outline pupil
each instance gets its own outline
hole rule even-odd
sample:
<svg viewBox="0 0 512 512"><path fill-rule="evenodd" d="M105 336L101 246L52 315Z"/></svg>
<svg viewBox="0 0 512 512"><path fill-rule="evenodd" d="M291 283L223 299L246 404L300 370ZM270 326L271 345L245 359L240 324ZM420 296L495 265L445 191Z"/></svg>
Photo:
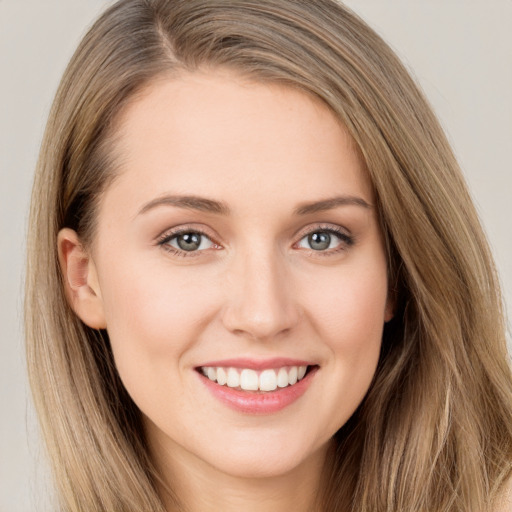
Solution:
<svg viewBox="0 0 512 512"><path fill-rule="evenodd" d="M324 250L328 248L330 244L331 240L331 236L327 233L323 232L314 233L308 236L308 240L311 248L315 250Z"/></svg>
<svg viewBox="0 0 512 512"><path fill-rule="evenodd" d="M191 251L196 250L199 248L201 241L201 235L197 233L186 233L178 236L177 243L181 250L187 251Z"/></svg>

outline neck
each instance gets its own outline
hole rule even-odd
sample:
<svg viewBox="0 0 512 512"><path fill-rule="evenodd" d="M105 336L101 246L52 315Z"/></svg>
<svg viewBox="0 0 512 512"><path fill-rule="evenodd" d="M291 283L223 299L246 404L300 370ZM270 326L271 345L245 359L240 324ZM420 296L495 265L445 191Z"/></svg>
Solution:
<svg viewBox="0 0 512 512"><path fill-rule="evenodd" d="M163 477L159 490L164 500L165 507L168 512L239 512L271 512L321 512L317 497L320 493L323 472L328 446L319 451L285 474L259 477L247 477L227 474L190 454L174 447L172 455L165 453L164 447L160 446L152 450L156 464ZM179 507L173 497L178 497Z"/></svg>

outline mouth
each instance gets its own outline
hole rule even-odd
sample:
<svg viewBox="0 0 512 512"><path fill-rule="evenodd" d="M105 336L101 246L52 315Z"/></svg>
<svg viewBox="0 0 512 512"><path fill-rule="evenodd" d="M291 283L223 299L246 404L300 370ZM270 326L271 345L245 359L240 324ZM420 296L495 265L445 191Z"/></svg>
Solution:
<svg viewBox="0 0 512 512"><path fill-rule="evenodd" d="M218 366L204 366L197 368L207 379L222 386L243 391L258 392L270 392L292 386L303 379L314 366L302 365L293 365L261 370L257 370L250 368L242 368Z"/></svg>
<svg viewBox="0 0 512 512"><path fill-rule="evenodd" d="M318 365L302 361L280 360L264 363L237 360L210 363L197 367L196 371L201 381L212 395L225 405L238 412L250 414L268 414L275 413L287 407L296 401L306 392L319 369Z"/></svg>

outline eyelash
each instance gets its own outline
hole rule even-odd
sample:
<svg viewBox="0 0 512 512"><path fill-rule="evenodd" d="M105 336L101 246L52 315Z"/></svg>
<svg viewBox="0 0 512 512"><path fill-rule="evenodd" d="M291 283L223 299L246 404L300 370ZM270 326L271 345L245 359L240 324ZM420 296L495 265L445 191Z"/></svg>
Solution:
<svg viewBox="0 0 512 512"><path fill-rule="evenodd" d="M301 242L305 238L315 233L325 233L336 236L340 241L339 247L322 251L311 249L308 250L317 257L327 257L345 251L355 244L355 238L347 233L346 231L334 226L324 226L320 225L306 232L301 234L299 241L294 244L294 246Z"/></svg>
<svg viewBox="0 0 512 512"><path fill-rule="evenodd" d="M194 257L199 256L202 251L187 251L181 250L169 245L169 242L180 235L192 233L197 234L210 240L214 246L221 247L213 240L214 239L203 230L193 227L184 226L174 231L166 232L158 238L157 245L161 246L165 251L170 253L175 256L182 257Z"/></svg>
<svg viewBox="0 0 512 512"><path fill-rule="evenodd" d="M200 255L204 250L187 251L178 249L170 245L169 242L181 235L190 233L197 234L208 239L217 248L221 247L205 231L197 228L185 226L174 231L166 232L157 239L157 245L162 247L166 251L178 257L195 257ZM340 242L340 246L334 249L322 251L311 249L308 250L316 256L323 257L327 257L346 250L355 244L355 238L340 228L332 226L321 226L321 225L301 234L299 241L294 244L294 247L305 238L315 233L325 233L336 236Z"/></svg>

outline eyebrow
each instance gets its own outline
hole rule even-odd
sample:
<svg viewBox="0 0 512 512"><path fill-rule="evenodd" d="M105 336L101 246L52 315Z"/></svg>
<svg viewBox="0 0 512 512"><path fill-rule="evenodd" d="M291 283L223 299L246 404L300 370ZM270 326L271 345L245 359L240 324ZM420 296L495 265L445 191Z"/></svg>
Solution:
<svg viewBox="0 0 512 512"><path fill-rule="evenodd" d="M309 202L303 203L297 207L294 213L297 215L306 215L329 210L342 206L358 206L367 209L371 209L372 205L360 197L354 196L347 196L338 196L318 201Z"/></svg>
<svg viewBox="0 0 512 512"><path fill-rule="evenodd" d="M230 211L227 205L222 202L217 201L201 197L188 195L183 196L177 195L166 195L152 200L144 205L139 212L140 215L159 206L173 206L177 207L222 215L229 215Z"/></svg>
<svg viewBox="0 0 512 512"><path fill-rule="evenodd" d="M145 204L139 211L139 215L160 206L171 206L227 216L230 212L229 206L222 202L197 196L189 195L167 195L152 200ZM373 208L368 202L361 198L356 196L337 196L327 199L303 203L295 209L294 214L302 216L330 210L342 206L358 206L367 209Z"/></svg>

